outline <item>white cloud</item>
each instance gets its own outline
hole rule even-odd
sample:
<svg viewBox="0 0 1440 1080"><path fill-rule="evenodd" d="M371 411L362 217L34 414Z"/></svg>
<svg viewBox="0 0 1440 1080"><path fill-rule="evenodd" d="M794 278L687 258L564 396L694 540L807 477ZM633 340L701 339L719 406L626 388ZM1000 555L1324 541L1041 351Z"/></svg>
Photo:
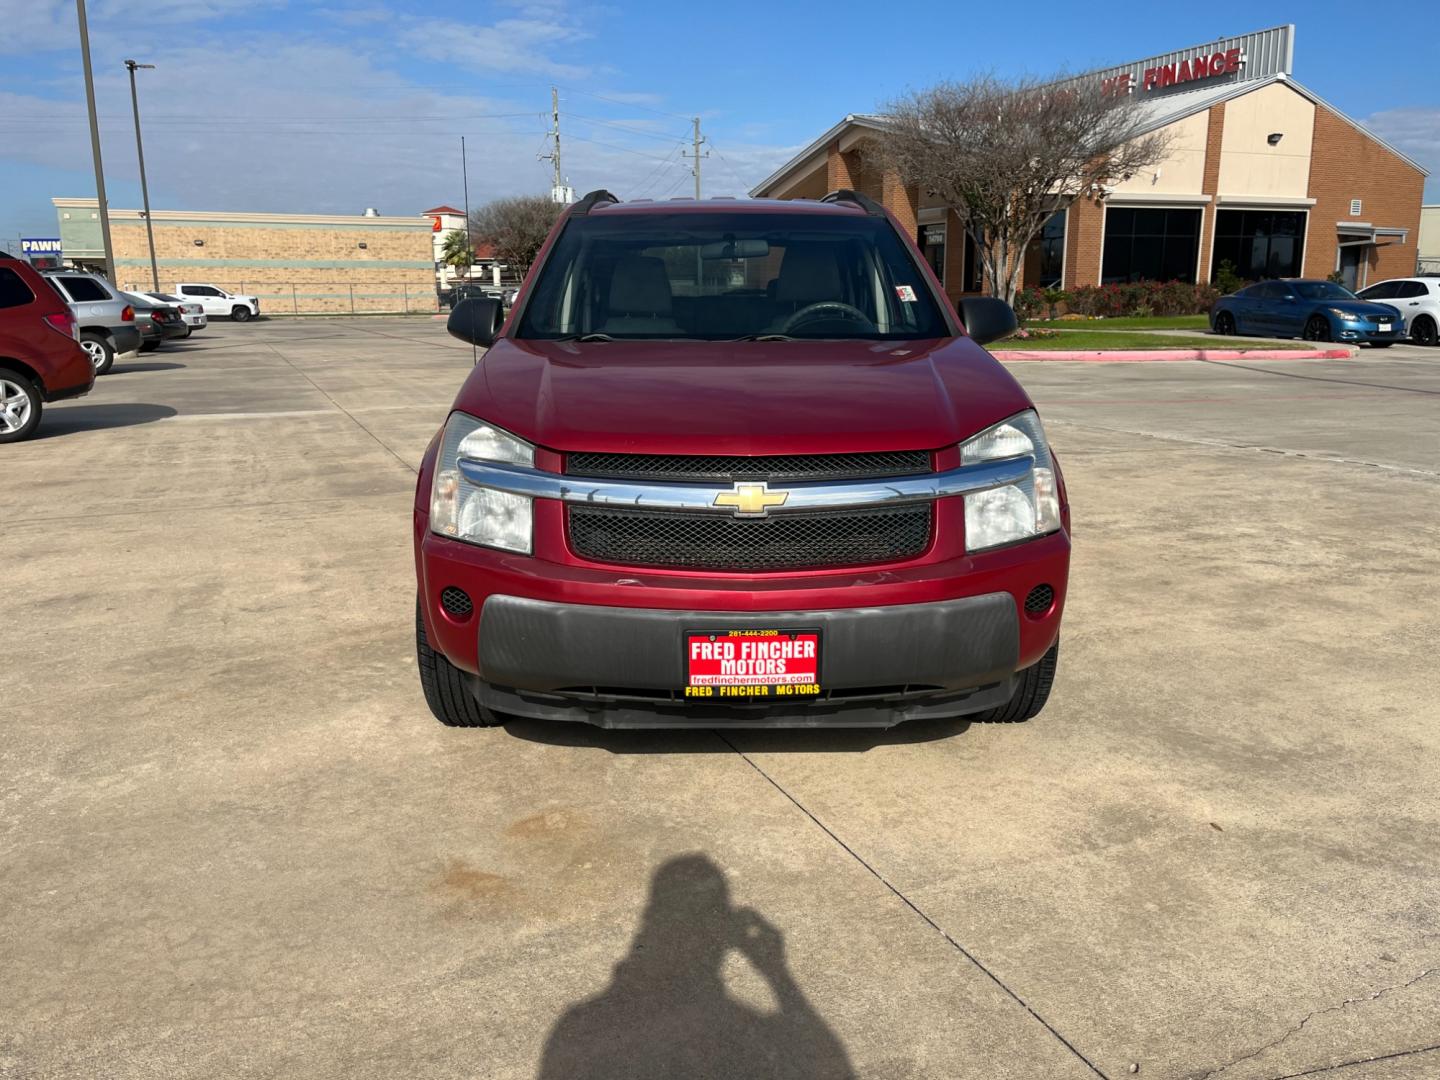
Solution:
<svg viewBox="0 0 1440 1080"><path fill-rule="evenodd" d="M1387 110L1375 113L1364 119L1363 123L1381 137L1430 171L1427 189L1435 194L1440 194L1440 108L1423 108L1417 107Z"/></svg>

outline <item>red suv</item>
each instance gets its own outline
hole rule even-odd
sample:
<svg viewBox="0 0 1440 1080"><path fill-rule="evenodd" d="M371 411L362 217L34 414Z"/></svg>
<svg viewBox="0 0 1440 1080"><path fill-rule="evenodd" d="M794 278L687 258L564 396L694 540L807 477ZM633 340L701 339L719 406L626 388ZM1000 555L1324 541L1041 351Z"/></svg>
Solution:
<svg viewBox="0 0 1440 1080"><path fill-rule="evenodd" d="M0 251L0 443L20 441L33 435L40 421L44 403L88 394L96 378L93 364L79 342L76 320L70 308L45 278L26 263Z"/></svg>
<svg viewBox="0 0 1440 1080"><path fill-rule="evenodd" d="M976 297L953 309L905 230L872 199L844 190L820 200L620 202L604 191L585 196L556 223L507 321L496 300L465 300L450 315L449 332L487 348L423 459L414 511L419 672L429 708L446 725L486 726L509 716L579 720L607 727L886 726L921 716L1024 721L1043 707L1054 677L1071 545L1065 484L1031 400L980 344L1013 331L1016 317L1004 302Z"/></svg>

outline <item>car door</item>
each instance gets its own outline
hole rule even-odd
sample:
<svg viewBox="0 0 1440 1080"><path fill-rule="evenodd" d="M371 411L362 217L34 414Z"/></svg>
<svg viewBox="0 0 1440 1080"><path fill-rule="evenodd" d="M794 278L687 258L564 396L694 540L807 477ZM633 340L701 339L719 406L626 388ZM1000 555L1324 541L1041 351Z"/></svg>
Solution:
<svg viewBox="0 0 1440 1080"><path fill-rule="evenodd" d="M204 311L207 316L221 313L219 306L221 300L217 290L212 287L204 285L183 285L180 293L186 298L201 303Z"/></svg>
<svg viewBox="0 0 1440 1080"><path fill-rule="evenodd" d="M1228 306L1235 319L1236 333L1242 335L1260 333L1258 318L1258 309L1261 303L1259 293L1260 286L1252 285L1237 292L1228 300Z"/></svg>
<svg viewBox="0 0 1440 1080"><path fill-rule="evenodd" d="M1280 307L1283 291L1278 282L1261 282L1246 290L1250 300L1245 328L1241 332L1263 336L1270 336L1280 332L1279 328L1281 315Z"/></svg>
<svg viewBox="0 0 1440 1080"><path fill-rule="evenodd" d="M1272 295L1269 320L1271 328L1268 332L1276 336L1287 337L1298 337L1302 335L1306 324L1315 307L1313 303L1302 298L1290 281L1275 281L1267 283Z"/></svg>

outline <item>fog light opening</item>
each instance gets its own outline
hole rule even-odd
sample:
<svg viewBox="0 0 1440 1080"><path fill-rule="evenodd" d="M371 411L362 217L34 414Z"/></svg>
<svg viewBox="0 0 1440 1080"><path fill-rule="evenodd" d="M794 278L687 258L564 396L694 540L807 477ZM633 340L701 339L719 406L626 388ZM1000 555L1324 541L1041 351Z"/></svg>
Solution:
<svg viewBox="0 0 1440 1080"><path fill-rule="evenodd" d="M1047 583L1035 587L1027 594L1023 605L1026 616L1031 619L1038 620L1050 614L1054 607L1055 595L1053 587Z"/></svg>
<svg viewBox="0 0 1440 1080"><path fill-rule="evenodd" d="M469 595L463 590L457 587L451 586L443 590L440 598L442 607L446 614L456 621L466 621L473 612L473 603Z"/></svg>

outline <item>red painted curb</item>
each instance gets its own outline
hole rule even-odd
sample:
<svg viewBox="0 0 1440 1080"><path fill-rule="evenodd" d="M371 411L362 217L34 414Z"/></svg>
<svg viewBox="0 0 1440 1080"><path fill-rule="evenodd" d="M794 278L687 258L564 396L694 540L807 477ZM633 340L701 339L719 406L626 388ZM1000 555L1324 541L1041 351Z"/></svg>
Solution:
<svg viewBox="0 0 1440 1080"><path fill-rule="evenodd" d="M995 350L991 353L996 359L1006 361L1152 362L1211 360L1289 360L1312 359L1354 359L1358 351L1347 348L1309 350L1265 349L1196 349L1088 351L1074 350Z"/></svg>

